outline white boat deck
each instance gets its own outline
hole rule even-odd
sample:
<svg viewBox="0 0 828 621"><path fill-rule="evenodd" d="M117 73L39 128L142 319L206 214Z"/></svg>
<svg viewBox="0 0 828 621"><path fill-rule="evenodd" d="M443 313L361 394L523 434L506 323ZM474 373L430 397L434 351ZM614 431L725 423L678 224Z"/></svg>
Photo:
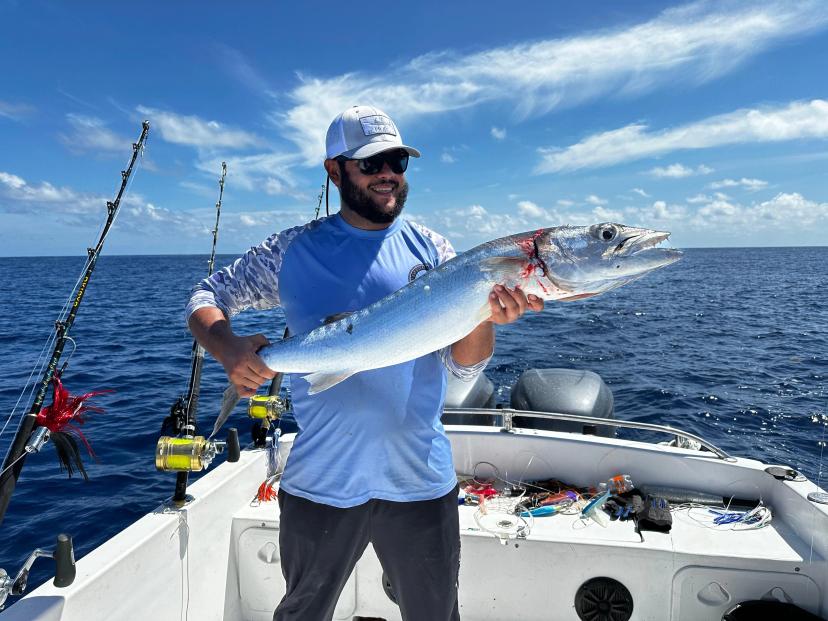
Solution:
<svg viewBox="0 0 828 621"><path fill-rule="evenodd" d="M556 477L578 486L589 485L620 472L631 474L633 481L705 491L726 497L760 498L773 509L773 521L762 529L741 531L708 527L693 519L686 509L675 512L671 533L644 532L643 542L631 522L610 522L606 528L573 514L534 518L527 537L502 541L478 526L475 507L459 506L462 544L459 600L463 621L548 620L577 621L573 595L584 582L595 577L610 577L624 584L634 598L633 620L716 621L738 602L765 597L789 599L810 612L826 615L828 508L806 501L807 492L818 490L812 482L780 481L764 472L765 464L750 460L725 461L703 453L669 447L555 432L500 433L494 428L449 428L458 472L470 473L479 462L495 463L505 478L527 481ZM274 501L251 507L250 502L264 476L265 458L263 451L243 451L240 463L221 465L189 488L195 500L179 512L158 511L145 517L79 561L76 583L64 590L45 584L0 615L0 621L130 621L134 620L269 621L283 591L278 549L279 505ZM380 565L370 546L342 593L334 618L347 620L360 616L400 620L398 609L383 590ZM285 458L289 450L290 436L279 446Z"/></svg>

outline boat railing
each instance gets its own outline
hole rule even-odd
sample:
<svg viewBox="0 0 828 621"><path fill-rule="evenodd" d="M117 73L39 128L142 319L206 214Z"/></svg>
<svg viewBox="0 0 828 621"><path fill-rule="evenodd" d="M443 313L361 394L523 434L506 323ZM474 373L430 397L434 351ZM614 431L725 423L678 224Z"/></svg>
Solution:
<svg viewBox="0 0 828 621"><path fill-rule="evenodd" d="M448 415L469 416L489 416L500 419L500 431L511 432L521 427L515 424L515 417L521 417L580 423L588 425L650 431L672 435L676 440L677 446L684 439L690 440L698 444L701 449L708 451L720 459L727 461L735 461L734 457L698 435L671 426L631 421L549 412L517 410L509 408L495 409L463 408L444 408L444 414Z"/></svg>

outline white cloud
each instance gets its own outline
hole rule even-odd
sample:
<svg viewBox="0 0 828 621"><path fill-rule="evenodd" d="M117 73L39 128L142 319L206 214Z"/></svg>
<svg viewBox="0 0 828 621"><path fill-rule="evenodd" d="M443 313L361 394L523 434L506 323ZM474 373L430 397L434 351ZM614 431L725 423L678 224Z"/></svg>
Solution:
<svg viewBox="0 0 828 621"><path fill-rule="evenodd" d="M648 171L648 174L657 178L682 178L697 175L705 175L713 172L713 169L704 165L700 165L694 169L678 163L664 167L656 167Z"/></svg>
<svg viewBox="0 0 828 621"><path fill-rule="evenodd" d="M631 191L645 198L649 198L650 196L647 192L640 188L633 188Z"/></svg>
<svg viewBox="0 0 828 621"><path fill-rule="evenodd" d="M104 121L95 117L90 117L71 113L66 115L67 122L73 131L67 134L63 133L59 134L60 138L71 151L109 151L123 153L125 158L132 142L130 139L117 135L107 127Z"/></svg>
<svg viewBox="0 0 828 621"><path fill-rule="evenodd" d="M442 163L452 164L456 162L456 159L450 154L446 152L443 152L440 159Z"/></svg>
<svg viewBox="0 0 828 621"><path fill-rule="evenodd" d="M287 95L292 107L275 111L270 118L299 148L306 164L316 164L323 158L325 133L330 120L347 107L359 103L378 106L400 123L425 115L473 107L487 102L502 101L513 105L517 117L541 113L608 95L643 93L665 85L672 87L679 81L692 84L702 83L731 71L747 59L781 42L824 27L828 14L818 0L794 3L774 2L757 6L747 2L723 5L701 2L667 10L647 22L602 30L573 37L514 44L465 55L449 51L434 52L374 73L351 73L325 78L300 75L300 85Z"/></svg>
<svg viewBox="0 0 828 621"><path fill-rule="evenodd" d="M576 204L575 203L575 202L571 200L565 199L558 199L556 202L558 206L565 207L570 207Z"/></svg>
<svg viewBox="0 0 828 621"><path fill-rule="evenodd" d="M501 141L505 139L507 135L506 128L499 128L492 126L490 132L491 132L491 136L497 140Z"/></svg>
<svg viewBox="0 0 828 621"><path fill-rule="evenodd" d="M828 220L828 203L820 203L805 199L800 193L780 193L769 200L749 205L744 205L720 198L716 198L700 208L694 216L689 219L689 224L699 229L714 230L719 232L724 229L743 235L746 230L757 232L767 231L783 234L790 234L799 231L811 233L813 227Z"/></svg>
<svg viewBox="0 0 828 621"><path fill-rule="evenodd" d="M14 190L18 190L26 185L26 182L21 177L8 173L0 171L0 183L1 183Z"/></svg>
<svg viewBox="0 0 828 621"><path fill-rule="evenodd" d="M697 204L709 202L712 200L709 196L700 193L686 199L687 204Z"/></svg>
<svg viewBox="0 0 828 621"><path fill-rule="evenodd" d="M306 195L299 189L299 182L292 170L297 162L296 156L277 153L262 153L253 155L216 157L196 161L196 168L210 175L218 175L223 160L227 165L227 182L248 191L264 192L270 195L287 195L299 199L307 199Z"/></svg>
<svg viewBox="0 0 828 621"><path fill-rule="evenodd" d="M34 108L26 104L14 103L0 100L0 118L4 118L15 121L19 121L24 119L34 113Z"/></svg>
<svg viewBox="0 0 828 621"><path fill-rule="evenodd" d="M828 139L828 100L814 100L809 102L793 102L779 108L745 109L711 117L698 122L662 131L650 132L645 124L635 124L591 136L578 143L562 149L539 149L543 160L536 168L537 174L609 166L680 150L694 150L734 144L773 142L801 139Z"/></svg>
<svg viewBox="0 0 828 621"><path fill-rule="evenodd" d="M544 216L545 212L536 204L530 201L521 201L517 204L518 212L521 216L538 218Z"/></svg>
<svg viewBox="0 0 828 621"><path fill-rule="evenodd" d="M544 226L551 226L564 223L557 211L547 211L528 201L522 201L517 210L503 213L490 211L479 205L473 205L461 208L447 209L417 217L416 220L448 236L459 250L467 249L483 241Z"/></svg>
<svg viewBox="0 0 828 621"><path fill-rule="evenodd" d="M597 196L593 194L586 197L585 202L592 205L601 206L606 205L608 201Z"/></svg>
<svg viewBox="0 0 828 621"><path fill-rule="evenodd" d="M761 245L780 240L786 243L823 243L820 224L828 221L828 202L821 203L807 199L798 193L781 193L769 200L744 204L722 195L714 196L697 195L693 204L677 204L657 199L647 205L610 209L603 206L596 206L588 211L576 205L560 210L544 209L529 201L522 201L518 208L503 212L486 209L480 205L444 210L418 217L420 221L455 241L457 249L465 249L487 240L543 226L574 225L585 225L603 221L609 221L673 232L678 238L701 240L716 239L719 244L748 246Z"/></svg>
<svg viewBox="0 0 828 621"><path fill-rule="evenodd" d="M5 199L0 205L0 209L11 212L24 213L56 210L60 212L71 213L82 213L89 212L95 208L102 209L105 205L105 199L79 193L69 188L63 187L57 187L46 181L33 185L17 175L0 171L0 199Z"/></svg>
<svg viewBox="0 0 828 621"><path fill-rule="evenodd" d="M236 149L259 145L264 141L255 135L240 129L229 127L218 122L205 120L193 115L183 115L142 106L138 106L137 111L148 118L152 126L157 129L164 140L171 143L192 146L202 148L232 148Z"/></svg>
<svg viewBox="0 0 828 621"><path fill-rule="evenodd" d="M612 210L601 206L597 206L591 212L595 220L599 222L621 222L623 219L623 211Z"/></svg>
<svg viewBox="0 0 828 621"><path fill-rule="evenodd" d="M742 187L748 190L753 191L759 190L765 188L769 182L758 179L744 178L744 177L738 180L730 179L726 179L709 184L709 189L717 189L733 187Z"/></svg>

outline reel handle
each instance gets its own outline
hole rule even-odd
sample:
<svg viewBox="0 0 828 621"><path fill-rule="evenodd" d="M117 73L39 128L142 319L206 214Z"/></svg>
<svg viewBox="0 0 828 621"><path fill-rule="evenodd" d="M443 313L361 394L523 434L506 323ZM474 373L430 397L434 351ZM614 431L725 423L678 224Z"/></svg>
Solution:
<svg viewBox="0 0 828 621"><path fill-rule="evenodd" d="M238 432L237 428L233 427L228 429L228 433L226 442L227 456L227 461L233 463L238 462L240 458L240 451L241 451Z"/></svg>
<svg viewBox="0 0 828 621"><path fill-rule="evenodd" d="M54 559L56 563L56 571L53 585L62 589L72 584L76 576L76 570L73 546L72 537L66 534L59 534L57 538L56 546L54 554Z"/></svg>

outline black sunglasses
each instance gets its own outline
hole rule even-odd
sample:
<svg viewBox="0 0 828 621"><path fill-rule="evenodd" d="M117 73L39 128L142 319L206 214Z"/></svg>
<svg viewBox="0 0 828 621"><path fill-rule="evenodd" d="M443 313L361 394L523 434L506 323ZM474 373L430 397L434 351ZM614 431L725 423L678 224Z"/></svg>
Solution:
<svg viewBox="0 0 828 621"><path fill-rule="evenodd" d="M386 162L394 174L402 174L406 171L409 160L409 154L404 148L382 152L367 158L361 159L354 159L357 163L360 172L366 175L373 175L382 171ZM344 156L338 156L336 159L343 162L354 158L348 158Z"/></svg>

